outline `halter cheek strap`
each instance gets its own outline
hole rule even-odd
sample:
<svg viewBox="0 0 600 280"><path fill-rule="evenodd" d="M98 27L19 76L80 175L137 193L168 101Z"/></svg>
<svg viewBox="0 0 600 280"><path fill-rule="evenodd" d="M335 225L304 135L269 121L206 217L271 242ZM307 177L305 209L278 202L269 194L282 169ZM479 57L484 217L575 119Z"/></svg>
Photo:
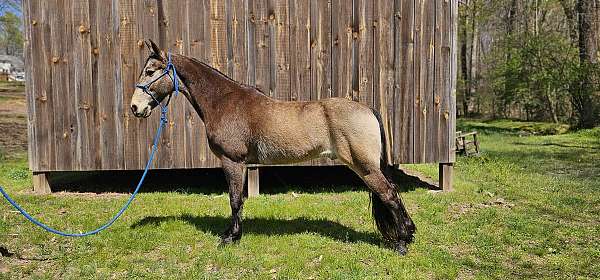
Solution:
<svg viewBox="0 0 600 280"><path fill-rule="evenodd" d="M174 91L177 96L179 92L179 81L176 69L172 61L171 55L172 54L168 53L168 62L166 67L163 71L162 74L155 78L151 81L145 84L136 84L135 87L140 89L146 94L150 96L161 108L162 117L161 118L166 120L166 114L167 108L170 102L173 92L171 92L168 96L167 102L163 105L157 98L154 93L150 92L149 87L154 83L166 75L172 80L174 87ZM172 77L170 73L172 71L173 75Z"/></svg>

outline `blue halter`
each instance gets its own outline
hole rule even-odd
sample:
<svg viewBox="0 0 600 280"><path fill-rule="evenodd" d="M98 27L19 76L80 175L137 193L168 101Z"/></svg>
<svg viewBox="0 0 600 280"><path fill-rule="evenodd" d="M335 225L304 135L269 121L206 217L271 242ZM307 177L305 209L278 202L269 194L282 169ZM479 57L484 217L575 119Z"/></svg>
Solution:
<svg viewBox="0 0 600 280"><path fill-rule="evenodd" d="M157 98L154 93L150 92L149 87L154 83L166 75L170 78L173 83L174 87L174 91L176 95L176 97L179 92L179 81L176 69L172 62L171 53L168 53L168 60L166 68L163 70L162 74L145 84L136 84L135 87L140 89L146 94L150 96L153 100L155 102L161 107L161 121L166 121L166 114L167 108L170 102L173 92L171 92L168 96L167 102L163 105ZM173 75L172 77L170 73L172 69Z"/></svg>

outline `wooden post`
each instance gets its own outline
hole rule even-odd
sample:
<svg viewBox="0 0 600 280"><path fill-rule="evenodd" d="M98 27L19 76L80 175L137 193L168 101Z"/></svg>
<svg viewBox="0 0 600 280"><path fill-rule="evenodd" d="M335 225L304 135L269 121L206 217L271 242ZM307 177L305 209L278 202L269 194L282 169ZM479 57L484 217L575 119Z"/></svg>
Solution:
<svg viewBox="0 0 600 280"><path fill-rule="evenodd" d="M255 166L250 166L252 167L248 167L248 175L247 179L248 185L248 197L254 197L259 195L259 168Z"/></svg>
<svg viewBox="0 0 600 280"><path fill-rule="evenodd" d="M442 190L446 192L449 192L453 190L453 163L440 163L439 166L439 185Z"/></svg>
<svg viewBox="0 0 600 280"><path fill-rule="evenodd" d="M34 192L37 194L50 194L51 190L50 185L48 179L48 173L33 173L33 182Z"/></svg>

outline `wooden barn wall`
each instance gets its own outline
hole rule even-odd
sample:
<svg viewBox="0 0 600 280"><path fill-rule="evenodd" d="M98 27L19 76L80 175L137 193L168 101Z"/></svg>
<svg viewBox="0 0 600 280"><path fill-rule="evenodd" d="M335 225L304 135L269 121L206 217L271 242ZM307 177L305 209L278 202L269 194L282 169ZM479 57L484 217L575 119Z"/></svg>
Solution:
<svg viewBox="0 0 600 280"><path fill-rule="evenodd" d="M455 118L457 0L298 0L116 0L99 2L92 0L24 0L23 4L26 30L27 91L29 104L30 166L35 171L142 169L148 157L152 138L158 124L158 112L148 119L137 119L129 111L129 102L139 73L148 53L142 40L150 38L172 52L199 58L239 81L257 86L267 95L283 100L313 100L330 97L342 97L355 100L378 109L383 117L390 147L388 157L397 163L454 162L453 141ZM181 168L218 167L219 163L208 147L202 122L182 95L172 101L168 126L162 138L154 168ZM328 160L314 160L311 164L329 164Z"/></svg>

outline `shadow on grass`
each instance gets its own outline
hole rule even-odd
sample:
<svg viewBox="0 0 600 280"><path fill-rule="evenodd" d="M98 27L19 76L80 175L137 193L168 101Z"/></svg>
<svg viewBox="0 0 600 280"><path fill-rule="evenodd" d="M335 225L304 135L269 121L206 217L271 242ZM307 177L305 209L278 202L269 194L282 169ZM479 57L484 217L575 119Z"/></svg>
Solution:
<svg viewBox="0 0 600 280"><path fill-rule="evenodd" d="M381 238L374 233L360 232L336 222L320 219L297 218L292 220L288 220L273 218L245 218L243 222L243 232L246 233L270 236L285 235L291 235L305 233L312 233L339 241L349 243L354 243L363 242L379 246L381 243ZM231 221L229 217L215 216L202 216L182 215L180 216L146 217L137 222L130 227L133 229L144 226L157 226L163 223L174 221L181 221L194 226L197 230L217 236L221 236L229 225Z"/></svg>
<svg viewBox="0 0 600 280"><path fill-rule="evenodd" d="M565 148L587 149L596 150L600 150L600 146L595 147L591 146L571 145L556 143L530 143L518 142L514 142L513 145L524 146L551 146Z"/></svg>
<svg viewBox="0 0 600 280"><path fill-rule="evenodd" d="M488 151L487 154L490 158L495 158L504 159L521 167L531 173L545 174L550 173L559 176L568 176L576 179L580 179L589 180L587 179L598 177L600 173L600 165L595 164L591 159L596 155L600 156L600 149L580 146L576 147L557 145L529 144L513 143L517 146L523 147L512 150L492 151Z"/></svg>

